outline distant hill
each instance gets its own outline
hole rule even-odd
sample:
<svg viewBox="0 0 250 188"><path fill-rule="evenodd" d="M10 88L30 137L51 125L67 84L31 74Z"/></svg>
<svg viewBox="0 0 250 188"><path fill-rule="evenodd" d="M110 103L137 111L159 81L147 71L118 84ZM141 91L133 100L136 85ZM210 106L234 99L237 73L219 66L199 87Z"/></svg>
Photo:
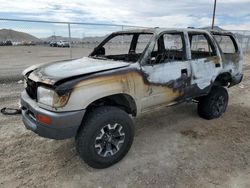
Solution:
<svg viewBox="0 0 250 188"><path fill-rule="evenodd" d="M46 38L42 38L40 39L46 42L57 41L63 40L68 41L69 40L68 37L59 36L53 35L51 36L50 36ZM71 41L75 42L79 42L83 40L80 38L71 38Z"/></svg>
<svg viewBox="0 0 250 188"><path fill-rule="evenodd" d="M28 42L32 41L37 42L41 41L41 40L32 35L26 33L13 30L9 29L0 29L0 41L4 41L9 40L16 42L24 42L22 41Z"/></svg>

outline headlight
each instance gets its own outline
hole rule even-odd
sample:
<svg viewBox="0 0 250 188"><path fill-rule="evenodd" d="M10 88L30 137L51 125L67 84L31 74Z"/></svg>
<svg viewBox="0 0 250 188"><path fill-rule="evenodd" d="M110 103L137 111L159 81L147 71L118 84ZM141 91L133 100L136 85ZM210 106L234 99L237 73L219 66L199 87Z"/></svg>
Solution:
<svg viewBox="0 0 250 188"><path fill-rule="evenodd" d="M65 106L69 98L69 93L61 96L58 95L54 90L43 87L38 87L37 94L37 98L39 103L52 107L57 108Z"/></svg>

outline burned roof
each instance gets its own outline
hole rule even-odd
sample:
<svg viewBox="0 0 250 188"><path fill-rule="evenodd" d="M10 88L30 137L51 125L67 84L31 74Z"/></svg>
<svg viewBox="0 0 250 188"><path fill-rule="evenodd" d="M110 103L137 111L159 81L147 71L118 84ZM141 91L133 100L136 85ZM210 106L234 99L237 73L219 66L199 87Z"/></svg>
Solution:
<svg viewBox="0 0 250 188"><path fill-rule="evenodd" d="M161 28L158 27L154 28L150 28L127 30L119 31L112 33L115 34L132 34L136 33L141 34L159 34L165 31L168 32L185 32L183 31L192 32L209 32L215 34L231 34L231 32L227 31L221 31L209 29L190 28Z"/></svg>

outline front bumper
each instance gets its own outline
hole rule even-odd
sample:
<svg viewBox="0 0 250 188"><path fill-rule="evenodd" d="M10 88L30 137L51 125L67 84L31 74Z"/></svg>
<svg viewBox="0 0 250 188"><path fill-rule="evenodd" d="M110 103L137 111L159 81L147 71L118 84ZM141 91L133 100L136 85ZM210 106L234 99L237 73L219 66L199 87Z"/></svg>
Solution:
<svg viewBox="0 0 250 188"><path fill-rule="evenodd" d="M64 139L74 137L76 134L78 129L82 122L83 117L85 113L85 110L74 111L66 112L54 112L40 108L36 102L37 101L32 100L24 90L21 95L22 117L23 122L26 128L45 138L58 139ZM51 121L50 125L45 124L38 121L37 122L36 116L39 115L43 115L48 117L52 120Z"/></svg>

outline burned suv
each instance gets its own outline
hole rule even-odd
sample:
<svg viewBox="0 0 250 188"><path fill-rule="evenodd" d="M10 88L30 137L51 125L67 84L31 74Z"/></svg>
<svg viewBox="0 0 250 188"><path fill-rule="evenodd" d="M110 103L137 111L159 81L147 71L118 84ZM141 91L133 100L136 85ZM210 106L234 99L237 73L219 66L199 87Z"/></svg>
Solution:
<svg viewBox="0 0 250 188"><path fill-rule="evenodd" d="M25 83L25 89L21 95L22 114L24 126L43 137L55 139L63 139L75 137L77 151L82 159L89 165L95 168L104 168L110 166L123 158L129 150L133 141L134 133L134 126L132 118L149 111L159 108L187 101L193 101L198 103L197 107L199 116L205 119L219 118L226 110L228 102L228 94L226 89L242 81L242 51L234 35L228 32L220 32L195 29L165 29L157 28L153 29L124 31L112 33L97 46L89 56L79 59L61 61L30 67L23 72Z"/></svg>

